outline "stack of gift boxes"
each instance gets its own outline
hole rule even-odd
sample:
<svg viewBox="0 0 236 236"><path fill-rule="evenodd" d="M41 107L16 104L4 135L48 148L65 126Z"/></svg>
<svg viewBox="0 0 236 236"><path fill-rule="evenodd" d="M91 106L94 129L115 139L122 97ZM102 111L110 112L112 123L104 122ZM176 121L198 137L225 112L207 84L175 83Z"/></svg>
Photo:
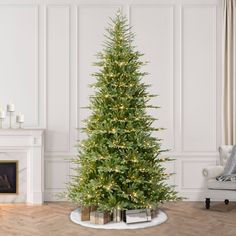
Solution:
<svg viewBox="0 0 236 236"><path fill-rule="evenodd" d="M86 207L81 207L81 221L89 221L94 224L105 224L111 222L119 222L123 221L127 223L127 224L134 223L138 223L151 221L153 218L157 217L158 213L158 209L157 208L147 209L139 209L122 211L118 209L115 209L111 212L104 212L98 211L96 206L90 206Z"/></svg>

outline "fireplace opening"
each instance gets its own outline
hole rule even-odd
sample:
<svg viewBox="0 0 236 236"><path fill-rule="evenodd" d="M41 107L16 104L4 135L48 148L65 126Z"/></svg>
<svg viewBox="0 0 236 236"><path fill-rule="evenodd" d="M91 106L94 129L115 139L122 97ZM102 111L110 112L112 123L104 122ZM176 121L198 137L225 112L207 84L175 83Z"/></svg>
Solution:
<svg viewBox="0 0 236 236"><path fill-rule="evenodd" d="M0 194L17 194L18 186L18 176L17 178L18 172L18 161L0 161Z"/></svg>

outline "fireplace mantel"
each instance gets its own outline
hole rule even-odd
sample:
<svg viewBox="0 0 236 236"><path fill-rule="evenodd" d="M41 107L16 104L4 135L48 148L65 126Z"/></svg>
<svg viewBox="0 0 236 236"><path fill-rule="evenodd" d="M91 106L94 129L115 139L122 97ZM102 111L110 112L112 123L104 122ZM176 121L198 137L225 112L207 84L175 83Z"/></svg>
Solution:
<svg viewBox="0 0 236 236"><path fill-rule="evenodd" d="M10 153L14 153L14 155L18 153L25 153L26 163L26 175L27 179L26 194L25 192L26 197L25 202L35 204L43 204L44 179L44 141L43 137L44 131L43 129L0 129L0 160L5 156ZM8 202L8 199L10 199L9 202L13 202L11 196L2 198L0 194L0 202Z"/></svg>

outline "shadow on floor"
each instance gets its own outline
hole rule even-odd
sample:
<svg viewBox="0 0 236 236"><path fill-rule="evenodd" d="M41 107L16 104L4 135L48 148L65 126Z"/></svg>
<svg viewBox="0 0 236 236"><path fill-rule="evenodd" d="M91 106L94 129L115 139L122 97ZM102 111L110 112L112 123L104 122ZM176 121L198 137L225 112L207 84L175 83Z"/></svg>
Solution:
<svg viewBox="0 0 236 236"><path fill-rule="evenodd" d="M223 212L227 212L236 211L236 202L231 202L227 205L223 202L211 202L211 205L209 210L212 211ZM202 209L206 210L205 207L204 203L205 204L204 202L202 205Z"/></svg>

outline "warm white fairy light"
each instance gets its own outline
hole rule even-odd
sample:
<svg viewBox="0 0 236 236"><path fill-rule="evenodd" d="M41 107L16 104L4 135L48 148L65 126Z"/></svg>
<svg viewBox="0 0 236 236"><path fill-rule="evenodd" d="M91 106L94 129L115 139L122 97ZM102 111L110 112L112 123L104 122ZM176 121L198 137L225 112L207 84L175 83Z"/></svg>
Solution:
<svg viewBox="0 0 236 236"><path fill-rule="evenodd" d="M79 151L77 163L81 164L84 168L82 172L83 178L75 178L76 182L73 186L71 196L80 203L88 206L89 204L99 206L101 210L123 209L125 204L126 208L151 207L151 202L155 201L154 197L158 195L159 188L152 188L158 184L159 179L165 179L166 175L158 168L158 162L157 153L159 149L156 145L156 140L142 135L148 132L159 130L150 127L151 117L145 114L144 110L152 106L145 105L149 95L145 90L146 86L140 80L144 73L139 71L139 67L142 63L136 58L133 59L133 54L123 45L121 40L127 40L125 35L123 39L121 32L117 35L112 30L117 43L116 47L110 51L105 51L100 57L101 60L96 65L101 67L93 76L98 80L93 87L97 88L94 96L91 96L91 104L89 108L92 112L92 116L86 121L87 127L83 129L88 135L88 139L80 146L78 145ZM119 190L118 195L115 187L120 188L117 178L129 186L128 191ZM164 198L170 198L168 191L163 191ZM115 201L110 201L110 195L114 197ZM123 200L128 196L128 202ZM152 166L152 160L155 166ZM146 191L148 193L143 196ZM128 68L123 68L127 65Z"/></svg>

